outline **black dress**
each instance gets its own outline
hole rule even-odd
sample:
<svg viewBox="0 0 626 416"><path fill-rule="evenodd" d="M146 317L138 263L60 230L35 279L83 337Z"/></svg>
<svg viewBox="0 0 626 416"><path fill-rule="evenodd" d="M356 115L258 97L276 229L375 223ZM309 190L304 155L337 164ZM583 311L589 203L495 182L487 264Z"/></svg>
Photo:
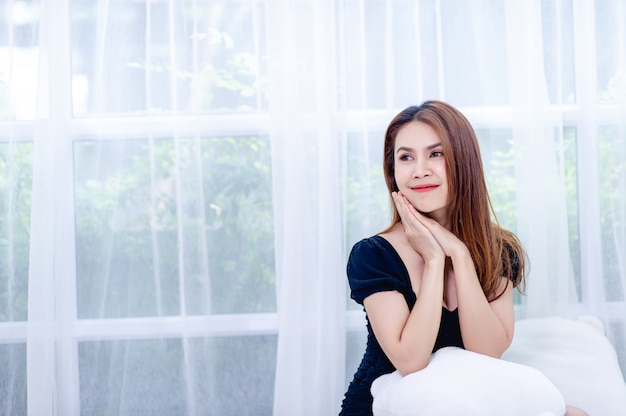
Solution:
<svg viewBox="0 0 626 416"><path fill-rule="evenodd" d="M384 291L398 291L403 295L410 311L415 303L416 297L412 289L408 272L400 256L391 244L381 236L374 236L362 240L354 245L350 254L347 265L347 274L351 292L351 298L362 305L365 298L374 293ZM395 371L395 369L382 350L373 333L368 317L366 316L368 333L365 354L344 397L340 416L365 415L372 415L372 406L373 398L370 392L371 383L381 375ZM452 312L443 307L441 323L433 352L447 346L463 347L457 308Z"/></svg>

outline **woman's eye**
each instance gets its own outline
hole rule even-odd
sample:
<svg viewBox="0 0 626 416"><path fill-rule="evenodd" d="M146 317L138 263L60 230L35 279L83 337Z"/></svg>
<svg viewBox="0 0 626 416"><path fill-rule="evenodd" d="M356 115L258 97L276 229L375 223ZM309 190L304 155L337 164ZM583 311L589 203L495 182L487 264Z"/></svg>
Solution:
<svg viewBox="0 0 626 416"><path fill-rule="evenodd" d="M402 161L407 161L412 159L411 155L407 154L402 154L404 155L401 155L399 159Z"/></svg>
<svg viewBox="0 0 626 416"><path fill-rule="evenodd" d="M441 151L434 151L431 153L431 157L439 157L443 156L443 152Z"/></svg>

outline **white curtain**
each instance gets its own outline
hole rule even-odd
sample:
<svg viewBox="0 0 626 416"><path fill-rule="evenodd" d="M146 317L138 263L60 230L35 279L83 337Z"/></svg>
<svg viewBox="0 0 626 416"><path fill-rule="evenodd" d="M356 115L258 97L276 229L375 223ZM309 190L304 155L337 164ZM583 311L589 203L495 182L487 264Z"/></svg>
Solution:
<svg viewBox="0 0 626 416"><path fill-rule="evenodd" d="M345 390L364 351L364 314L348 297L344 262L353 243L386 227L388 204L381 168L383 134L389 120L402 108L430 99L444 99L461 109L475 126L480 141L490 192L500 222L518 234L530 255L527 295L517 298L517 318L593 314L601 318L626 372L626 5L621 0L478 1L442 0L0 0L0 375L0 414L13 415L208 415L336 415Z"/></svg>
<svg viewBox="0 0 626 416"><path fill-rule="evenodd" d="M508 73L510 81L509 88L515 168L517 204L517 233L527 247L532 272L526 299L526 316L533 317L555 314L567 314L569 304L576 301L575 288L568 244L568 219L566 215L566 196L564 176L558 167L559 143L562 138L563 121L560 115L546 111L550 105L546 80L546 68L542 21L541 4L537 2L519 2L511 1L506 4L507 50L517 52L508 56Z"/></svg>
<svg viewBox="0 0 626 416"><path fill-rule="evenodd" d="M276 1L267 3L266 13L268 56L270 64L269 83L269 102L273 160L273 180L276 253L278 340L273 413L277 415L320 415L337 413L344 385L345 347L345 281L341 279L344 264L341 164L343 134L336 121L338 107L337 100L336 53L334 27L334 1L301 2Z"/></svg>

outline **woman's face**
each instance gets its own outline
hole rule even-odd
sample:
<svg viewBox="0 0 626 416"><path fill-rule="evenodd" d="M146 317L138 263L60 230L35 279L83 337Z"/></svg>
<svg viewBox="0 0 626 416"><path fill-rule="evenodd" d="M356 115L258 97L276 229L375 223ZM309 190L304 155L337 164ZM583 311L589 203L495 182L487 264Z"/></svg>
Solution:
<svg viewBox="0 0 626 416"><path fill-rule="evenodd" d="M446 211L448 204L448 185L446 164L441 140L433 128L423 122L413 121L403 126L397 133L394 149L394 164L395 180L399 190L416 209L443 224L446 219Z"/></svg>

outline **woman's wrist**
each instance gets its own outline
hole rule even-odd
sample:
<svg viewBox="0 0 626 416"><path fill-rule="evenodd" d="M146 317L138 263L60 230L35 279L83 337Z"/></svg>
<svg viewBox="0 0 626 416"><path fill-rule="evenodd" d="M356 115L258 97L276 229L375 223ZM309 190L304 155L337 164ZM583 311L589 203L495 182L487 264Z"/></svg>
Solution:
<svg viewBox="0 0 626 416"><path fill-rule="evenodd" d="M431 267L444 266L446 257L444 253L443 252L440 254L436 254L426 258L423 257L425 265Z"/></svg>
<svg viewBox="0 0 626 416"><path fill-rule="evenodd" d="M459 244L455 249L450 255L450 257L453 263L465 261L472 258L471 257L470 252L465 244Z"/></svg>

